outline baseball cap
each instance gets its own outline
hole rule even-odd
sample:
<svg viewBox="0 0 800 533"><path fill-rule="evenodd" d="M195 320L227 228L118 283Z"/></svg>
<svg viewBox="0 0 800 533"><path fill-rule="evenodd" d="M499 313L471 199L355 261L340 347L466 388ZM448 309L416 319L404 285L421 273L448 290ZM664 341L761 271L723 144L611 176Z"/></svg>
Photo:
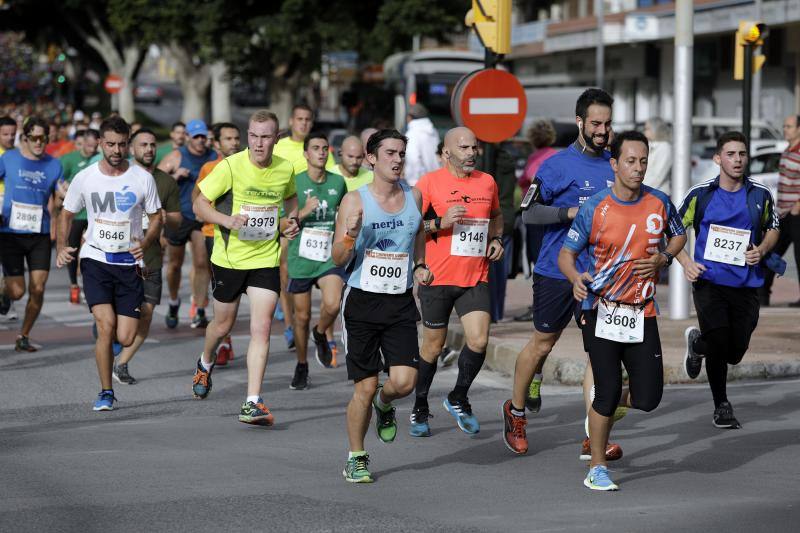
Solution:
<svg viewBox="0 0 800 533"><path fill-rule="evenodd" d="M206 125L204 121L197 119L192 119L186 126L186 132L189 137L194 137L199 135L208 136L208 130Z"/></svg>

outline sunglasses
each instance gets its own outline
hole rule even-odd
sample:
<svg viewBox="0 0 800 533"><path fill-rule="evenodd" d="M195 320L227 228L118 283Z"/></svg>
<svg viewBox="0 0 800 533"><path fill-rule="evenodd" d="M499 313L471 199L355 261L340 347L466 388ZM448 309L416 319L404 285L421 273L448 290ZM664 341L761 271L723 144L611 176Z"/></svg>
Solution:
<svg viewBox="0 0 800 533"><path fill-rule="evenodd" d="M30 142L37 143L35 142L47 143L48 141L48 136L46 135L40 135L32 136L34 135L30 135L26 137Z"/></svg>

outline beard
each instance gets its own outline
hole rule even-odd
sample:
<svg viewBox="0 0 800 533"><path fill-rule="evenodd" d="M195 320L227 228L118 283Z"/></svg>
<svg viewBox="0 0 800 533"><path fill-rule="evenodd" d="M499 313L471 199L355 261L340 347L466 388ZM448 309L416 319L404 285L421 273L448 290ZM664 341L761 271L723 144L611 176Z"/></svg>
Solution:
<svg viewBox="0 0 800 533"><path fill-rule="evenodd" d="M585 129L581 131L581 135L585 142L586 146L595 152L598 153L602 152L608 144L609 135L608 131L604 136L604 142L602 146L595 144L592 136L587 135Z"/></svg>

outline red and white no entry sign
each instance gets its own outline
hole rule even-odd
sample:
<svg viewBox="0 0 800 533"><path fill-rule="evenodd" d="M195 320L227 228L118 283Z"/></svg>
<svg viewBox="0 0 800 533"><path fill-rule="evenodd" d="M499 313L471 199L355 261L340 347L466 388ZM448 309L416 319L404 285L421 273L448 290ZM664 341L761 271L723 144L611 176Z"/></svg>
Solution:
<svg viewBox="0 0 800 533"><path fill-rule="evenodd" d="M106 91L110 94L114 94L119 92L122 88L124 83L122 78L120 76L113 74L109 74L104 82L104 87Z"/></svg>
<svg viewBox="0 0 800 533"><path fill-rule="evenodd" d="M501 142L513 136L522 126L527 110L527 100L523 87L515 76L505 71L494 69L485 69L468 74L459 81L452 94L451 111L456 122L471 129L480 140L487 142Z"/></svg>

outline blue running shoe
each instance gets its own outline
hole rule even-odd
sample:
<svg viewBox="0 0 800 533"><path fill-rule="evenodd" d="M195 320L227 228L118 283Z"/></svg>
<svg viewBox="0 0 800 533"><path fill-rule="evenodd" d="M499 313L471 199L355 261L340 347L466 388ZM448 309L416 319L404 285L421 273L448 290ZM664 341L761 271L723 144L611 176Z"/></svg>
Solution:
<svg viewBox="0 0 800 533"><path fill-rule="evenodd" d="M471 406L466 398L462 400L456 400L452 401L447 397L442 404L446 410L455 418L460 429L467 434L477 434L480 430L480 426L478 420L472 413Z"/></svg>
<svg viewBox="0 0 800 533"><path fill-rule="evenodd" d="M427 437L431 436L431 432L428 419L432 417L427 407L423 408L415 408L410 415L410 423L409 434L413 437Z"/></svg>
<svg viewBox="0 0 800 533"><path fill-rule="evenodd" d="M214 367L213 363L210 369L206 371L199 358L193 379L192 392L193 390L193 396L198 399L203 399L207 397L212 387L211 373Z"/></svg>
<svg viewBox="0 0 800 533"><path fill-rule="evenodd" d="M93 409L95 411L109 411L113 410L113 402L117 400L114 395L113 390L102 390L98 395L98 399L95 401Z"/></svg>
<svg viewBox="0 0 800 533"><path fill-rule="evenodd" d="M279 300L276 306L274 314L274 318L279 321L283 321L285 317L285 316L284 312L280 303L280 301Z"/></svg>
<svg viewBox="0 0 800 533"><path fill-rule="evenodd" d="M289 327L285 329L283 334L287 344L287 349L291 350L295 349L295 344L293 328Z"/></svg>
<svg viewBox="0 0 800 533"><path fill-rule="evenodd" d="M610 478L606 467L602 465L598 465L591 468L584 480L584 484L588 489L603 491L616 491L620 489Z"/></svg>
<svg viewBox="0 0 800 533"><path fill-rule="evenodd" d="M113 356L116 357L120 354L123 348L123 347L119 342L115 341L113 342L112 343L112 348Z"/></svg>

